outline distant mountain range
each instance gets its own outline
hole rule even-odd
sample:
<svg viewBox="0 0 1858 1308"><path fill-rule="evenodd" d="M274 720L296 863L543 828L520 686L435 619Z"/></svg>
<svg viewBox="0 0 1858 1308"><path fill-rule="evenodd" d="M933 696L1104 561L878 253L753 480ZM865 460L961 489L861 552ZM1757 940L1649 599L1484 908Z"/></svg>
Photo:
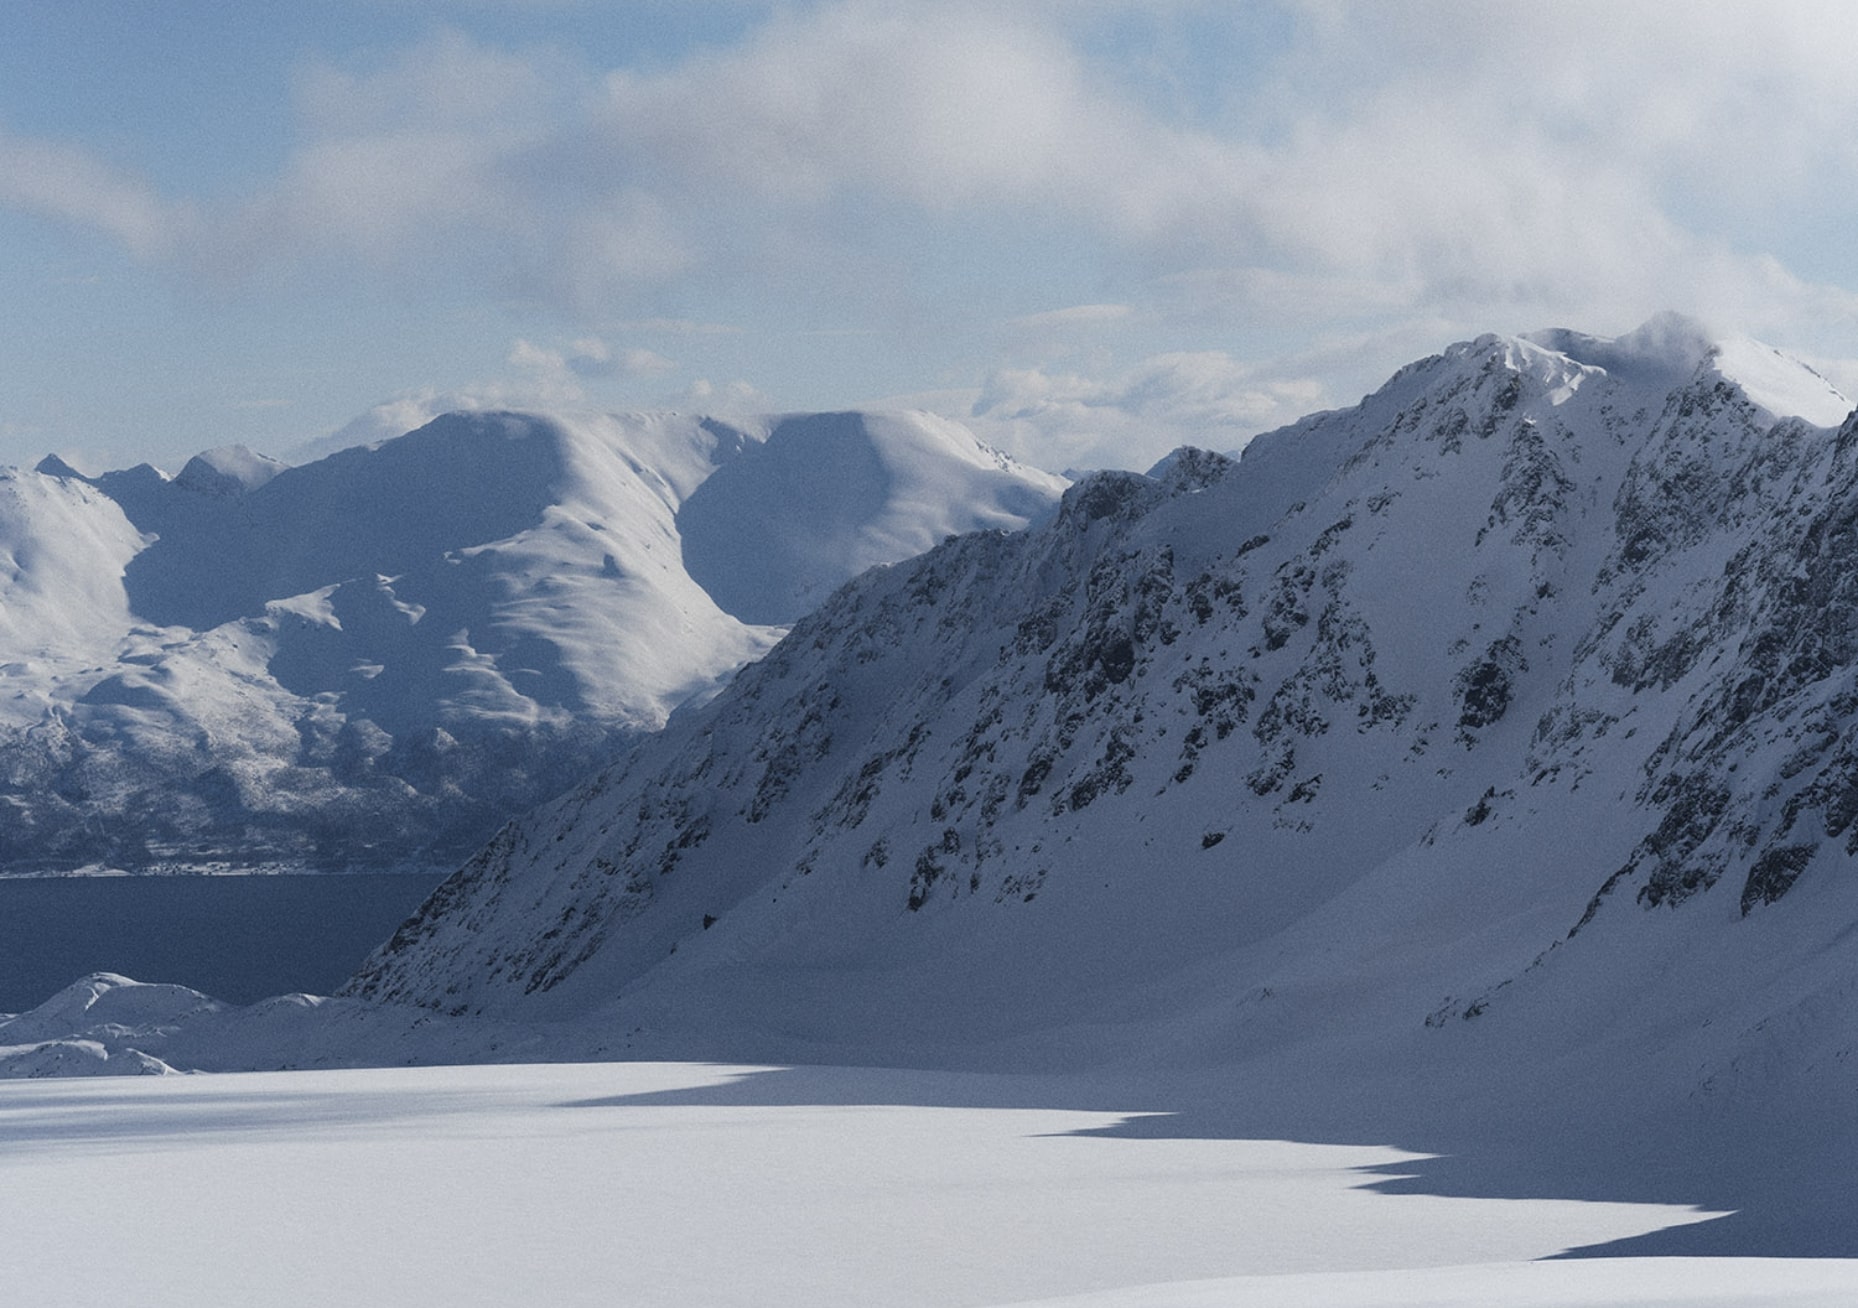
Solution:
<svg viewBox="0 0 1858 1308"><path fill-rule="evenodd" d="M147 465L88 478L57 459L0 474L0 864L5 873L111 867L135 871L211 867L388 868L456 862L508 817L569 786L771 646L789 624L857 572L921 552L952 533L1019 527L1050 508L1065 483L989 451L958 425L925 415L815 414L731 424L703 417L476 412L446 415L414 432L292 468L237 447L207 451L171 477Z"/></svg>

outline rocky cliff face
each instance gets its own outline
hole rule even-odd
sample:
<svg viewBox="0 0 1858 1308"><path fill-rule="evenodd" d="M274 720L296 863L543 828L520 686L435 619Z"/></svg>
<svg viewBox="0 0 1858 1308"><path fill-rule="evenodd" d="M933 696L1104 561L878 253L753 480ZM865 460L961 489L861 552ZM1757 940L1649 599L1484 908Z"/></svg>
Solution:
<svg viewBox="0 0 1858 1308"><path fill-rule="evenodd" d="M953 531L1022 524L1054 503L1061 481L1005 461L956 426L922 415L801 415L738 426L693 417L478 413L449 415L403 437L291 469L235 448L202 454L171 479L149 466L87 479L57 460L0 477L0 870L17 873L101 863L135 870L220 864L366 868L462 858L508 816L561 791L770 646L812 599L866 567L923 550Z"/></svg>
<svg viewBox="0 0 1858 1308"><path fill-rule="evenodd" d="M1454 1031L1498 1007L1573 1041L1632 993L1674 1022L1711 994L1719 1011L1790 1012L1833 982L1794 967L1852 920L1848 871L1858 840L1850 566L1858 424L1812 426L1844 402L1807 369L1663 320L1625 339L1484 337L1408 367L1355 409L1318 415L1254 442L1238 460L1185 449L1148 475L1101 473L1072 488L1052 520L1020 534L972 534L848 584L709 706L683 714L625 762L498 834L353 979L351 993L446 1010L736 1034L738 1049L921 1049L1063 1031L1082 1043L1140 1029L1143 1043L1266 1042L1315 1026ZM1784 954L1761 921L1811 898Z"/></svg>

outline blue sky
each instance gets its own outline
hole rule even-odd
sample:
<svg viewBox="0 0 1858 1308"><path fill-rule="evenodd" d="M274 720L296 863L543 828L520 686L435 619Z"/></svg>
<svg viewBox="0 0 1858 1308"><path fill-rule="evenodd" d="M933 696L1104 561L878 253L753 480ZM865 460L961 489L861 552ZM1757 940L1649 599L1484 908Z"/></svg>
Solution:
<svg viewBox="0 0 1858 1308"><path fill-rule="evenodd" d="M337 0L280 6L183 0L9 0L0 24L0 464L58 451L93 470L148 459L172 468L200 448L236 441L279 454L338 432L369 437L453 403L763 411L899 403L950 413L1002 446L1049 467L1145 463L1183 440L1224 448L1314 408L1349 403L1402 363L1475 333L1561 325L1614 334L1667 307L1792 349L1858 392L1858 80L1848 76L1858 14L1848 3L1349 4L1328 0L1211 4L1036 0L965 4Z"/></svg>

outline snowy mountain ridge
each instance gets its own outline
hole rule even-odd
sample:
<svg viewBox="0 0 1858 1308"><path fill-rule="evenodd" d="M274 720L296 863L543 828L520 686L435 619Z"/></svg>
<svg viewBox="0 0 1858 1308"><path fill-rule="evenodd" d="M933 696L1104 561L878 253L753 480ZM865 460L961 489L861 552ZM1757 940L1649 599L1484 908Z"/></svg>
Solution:
<svg viewBox="0 0 1858 1308"><path fill-rule="evenodd" d="M439 891L350 984L351 996L748 1058L1201 1060L1292 1048L1405 1049L1514 1040L1517 1056L1569 1059L1599 1077L1606 1056L1660 1050L1659 1076L1724 1085L1779 1028L1807 1032L1784 1055L1823 1068L1858 1032L1827 1012L1858 980L1828 949L1858 914L1850 782L1858 724L1849 599L1858 512L1858 421L1830 428L1773 412L1783 399L1822 418L1834 401L1806 368L1770 369L1758 403L1737 379L1734 349L1646 359L1645 336L1671 337L1670 322L1611 344L1566 335L1479 338L1409 367L1354 409L1317 415L1256 441L1239 460L1185 450L1148 475L1103 472L1068 490L1056 517L1023 533L968 535L847 586L706 707L681 716L624 762L507 829Z"/></svg>
<svg viewBox="0 0 1858 1308"><path fill-rule="evenodd" d="M0 784L0 866L11 872L102 864L136 869L228 863L366 867L456 859L506 816L557 792L767 648L805 607L863 568L920 551L951 532L1018 525L1048 508L1063 483L994 455L958 426L926 415L802 414L739 425L688 416L476 412L444 416L412 433L292 468L233 446L200 454L172 479L148 465L87 479L56 458L0 477Z"/></svg>

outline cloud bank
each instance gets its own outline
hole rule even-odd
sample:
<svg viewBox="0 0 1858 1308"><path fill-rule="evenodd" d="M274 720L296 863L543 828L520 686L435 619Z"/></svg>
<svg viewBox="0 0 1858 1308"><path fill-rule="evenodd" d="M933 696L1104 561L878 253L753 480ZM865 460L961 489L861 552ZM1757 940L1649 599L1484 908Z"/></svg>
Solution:
<svg viewBox="0 0 1858 1308"><path fill-rule="evenodd" d="M295 85L296 141L269 177L233 196L170 195L73 144L0 134L0 204L101 233L139 257L222 283L287 270L353 269L465 283L558 317L560 341L517 344L512 367L567 394L593 378L667 373L670 359L584 330L605 320L653 316L668 296L755 308L825 296L852 322L890 324L903 304L991 297L1027 229L1074 241L1081 273L1040 304L1028 293L995 324L1019 353L969 373L978 418L1010 424L1017 444L1138 463L1160 439L1204 427L1204 443L1237 442L1310 399L1342 401L1406 355L1338 363L1350 342L1443 344L1437 334L1567 323L1616 332L1667 306L1756 332L1840 366L1858 319L1858 257L1824 238L1858 202L1858 80L1848 73L1858 11L1845 3L1554 3L1501 9L1455 0L1388 6L1297 0L1247 7L1273 24L1228 25L1224 7L936 3L906 8L854 2L779 7L734 44L699 46L647 67L602 68L567 50L502 48L451 30L384 57L306 67ZM1189 26L1215 34L1204 93L1182 97L1156 75L1157 53ZM955 241L967 260L920 256Z"/></svg>

